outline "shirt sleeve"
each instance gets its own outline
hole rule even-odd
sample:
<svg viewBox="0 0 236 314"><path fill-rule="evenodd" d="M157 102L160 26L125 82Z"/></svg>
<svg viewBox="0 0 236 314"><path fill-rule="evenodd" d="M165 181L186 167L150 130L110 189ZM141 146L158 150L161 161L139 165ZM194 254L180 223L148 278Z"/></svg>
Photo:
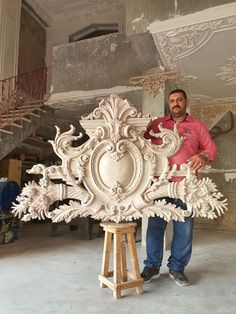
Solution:
<svg viewBox="0 0 236 314"><path fill-rule="evenodd" d="M214 160L217 154L217 148L211 137L211 136L207 128L204 124L202 124L201 131L201 137L200 148L201 152L202 152L206 153L208 157L207 160L209 162L215 161Z"/></svg>

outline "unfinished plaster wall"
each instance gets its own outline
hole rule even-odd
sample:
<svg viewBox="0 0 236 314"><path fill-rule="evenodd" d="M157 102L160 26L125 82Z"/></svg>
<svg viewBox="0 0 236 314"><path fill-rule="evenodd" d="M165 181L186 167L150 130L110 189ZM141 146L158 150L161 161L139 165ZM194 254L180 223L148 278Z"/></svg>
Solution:
<svg viewBox="0 0 236 314"><path fill-rule="evenodd" d="M100 100L111 93L119 94L121 97L126 98L137 107L141 109L143 97L142 87L135 87L130 85L129 80L132 76L142 75L144 69L155 66L159 66L160 62L159 56L153 42L151 34L140 34L130 40L123 34L112 34L108 35L84 40L77 42L55 47L53 51L53 61L51 90L52 94L48 102L55 107L60 107L72 111L77 111L78 113L74 115L79 119L81 115L85 115L89 113L87 109L88 108L97 106Z"/></svg>
<svg viewBox="0 0 236 314"><path fill-rule="evenodd" d="M220 133L214 140L218 148L218 154L216 159L212 166L215 172L207 174L216 184L218 189L228 200L228 212L215 220L197 219L195 226L201 228L205 228L209 229L213 228L218 230L231 231L236 231L236 166L235 162L236 158L236 151L235 147L236 139L236 129L235 127L228 133ZM216 126L222 130L228 130L231 122L230 117L230 113L227 113ZM236 124L236 115L233 115L233 121L234 127Z"/></svg>
<svg viewBox="0 0 236 314"><path fill-rule="evenodd" d="M19 51L18 70L19 74L34 70L45 66L46 41L46 32L44 28L37 22L31 14L30 14L22 7L21 13L20 36L19 47Z"/></svg>
<svg viewBox="0 0 236 314"><path fill-rule="evenodd" d="M53 93L64 92L79 90L91 90L109 88L121 85L129 85L129 77L137 75L141 75L144 68L143 64L140 61L140 57L133 48L132 43L124 34L113 34L99 37L68 44L63 46L55 47L53 53L53 74L52 87ZM158 61L157 55L154 51L154 57L152 61L146 64L147 69L148 67L156 65ZM143 36L147 37L144 33Z"/></svg>

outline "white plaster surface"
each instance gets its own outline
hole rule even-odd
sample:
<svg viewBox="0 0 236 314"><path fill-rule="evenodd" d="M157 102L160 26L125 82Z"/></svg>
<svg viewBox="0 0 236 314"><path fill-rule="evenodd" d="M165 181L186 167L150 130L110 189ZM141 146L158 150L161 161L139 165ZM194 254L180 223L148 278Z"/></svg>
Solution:
<svg viewBox="0 0 236 314"><path fill-rule="evenodd" d="M136 23L142 21L142 20L144 17L144 13L142 13L140 17L135 18L132 22L132 23Z"/></svg>
<svg viewBox="0 0 236 314"><path fill-rule="evenodd" d="M82 99L87 99L95 97L99 97L106 96L110 94L117 94L132 91L138 90L142 89L142 87L124 86L117 86L110 88L106 89L102 89L83 91L79 90L52 94L49 99L48 102L50 105L57 102L61 102L70 100L70 101Z"/></svg>
<svg viewBox="0 0 236 314"><path fill-rule="evenodd" d="M235 178L236 180L236 173L226 173L224 174L226 182L232 182Z"/></svg>
<svg viewBox="0 0 236 314"><path fill-rule="evenodd" d="M208 168L210 169L203 170L202 173L223 173L225 178L225 181L228 182L232 182L234 178L235 180L236 178L236 169L220 169Z"/></svg>

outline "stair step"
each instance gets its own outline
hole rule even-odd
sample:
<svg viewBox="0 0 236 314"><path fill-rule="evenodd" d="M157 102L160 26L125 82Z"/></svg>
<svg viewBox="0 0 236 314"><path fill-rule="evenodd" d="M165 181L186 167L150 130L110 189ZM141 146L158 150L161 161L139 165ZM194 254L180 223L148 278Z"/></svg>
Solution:
<svg viewBox="0 0 236 314"><path fill-rule="evenodd" d="M39 108L36 110L43 112L43 113L47 113L47 110L40 108Z"/></svg>
<svg viewBox="0 0 236 314"><path fill-rule="evenodd" d="M18 124L14 122L12 122L11 125L14 126L21 128L22 128L24 127L20 124Z"/></svg>
<svg viewBox="0 0 236 314"><path fill-rule="evenodd" d="M9 134L13 134L13 132L5 129L0 129L0 133L1 132Z"/></svg>
<svg viewBox="0 0 236 314"><path fill-rule="evenodd" d="M20 113L30 114L34 113L32 114L39 115L33 111L36 111L46 113L47 113L47 111L42 109L38 108L31 110L25 110L24 108L20 108L22 109L11 110L10 109L8 113L3 113L2 116L16 115Z"/></svg>
<svg viewBox="0 0 236 314"><path fill-rule="evenodd" d="M19 114L29 115L30 113L31 112L20 111L22 112L16 111L14 112L10 112L7 114L2 114L1 116L2 118L15 117L19 116Z"/></svg>
<svg viewBox="0 0 236 314"><path fill-rule="evenodd" d="M17 104L19 105L15 104L14 106L8 106L8 108L12 110L16 110L22 108L27 108L33 110L31 109L36 109L47 106L43 103L45 102L39 101L38 101L33 103Z"/></svg>
<svg viewBox="0 0 236 314"><path fill-rule="evenodd" d="M35 117L40 118L40 115L36 114L32 112L30 112L30 116L31 115Z"/></svg>
<svg viewBox="0 0 236 314"><path fill-rule="evenodd" d="M39 109L31 109L30 111L30 108L19 108L21 109L16 109L14 110L10 109L8 113L5 114L14 114L27 112L28 113L33 112ZM27 109L29 110L26 110Z"/></svg>
<svg viewBox="0 0 236 314"><path fill-rule="evenodd" d="M31 123L33 122L29 119L24 117L21 117L21 120L26 121Z"/></svg>

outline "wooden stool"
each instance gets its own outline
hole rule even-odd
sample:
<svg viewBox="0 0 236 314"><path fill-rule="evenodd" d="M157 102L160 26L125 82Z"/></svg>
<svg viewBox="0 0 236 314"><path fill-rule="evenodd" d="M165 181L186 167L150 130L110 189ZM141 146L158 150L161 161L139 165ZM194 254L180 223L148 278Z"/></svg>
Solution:
<svg viewBox="0 0 236 314"><path fill-rule="evenodd" d="M134 236L135 231L136 223L101 223L100 225L102 226L105 232L104 246L102 268L101 273L99 276L100 284L101 288L108 287L113 290L113 294L114 298L119 299L121 296L121 290L132 288L135 288L136 293L141 294L143 291L143 280L140 275L140 272L138 263L137 254ZM125 245L125 234L127 237L128 247L130 255L131 262L132 272L128 271L127 267ZM109 271L109 262L112 240L112 233L113 235L114 244L113 247L114 251L113 264L114 271ZM113 283L107 278L113 276ZM129 281L128 282L128 278L133 280Z"/></svg>

